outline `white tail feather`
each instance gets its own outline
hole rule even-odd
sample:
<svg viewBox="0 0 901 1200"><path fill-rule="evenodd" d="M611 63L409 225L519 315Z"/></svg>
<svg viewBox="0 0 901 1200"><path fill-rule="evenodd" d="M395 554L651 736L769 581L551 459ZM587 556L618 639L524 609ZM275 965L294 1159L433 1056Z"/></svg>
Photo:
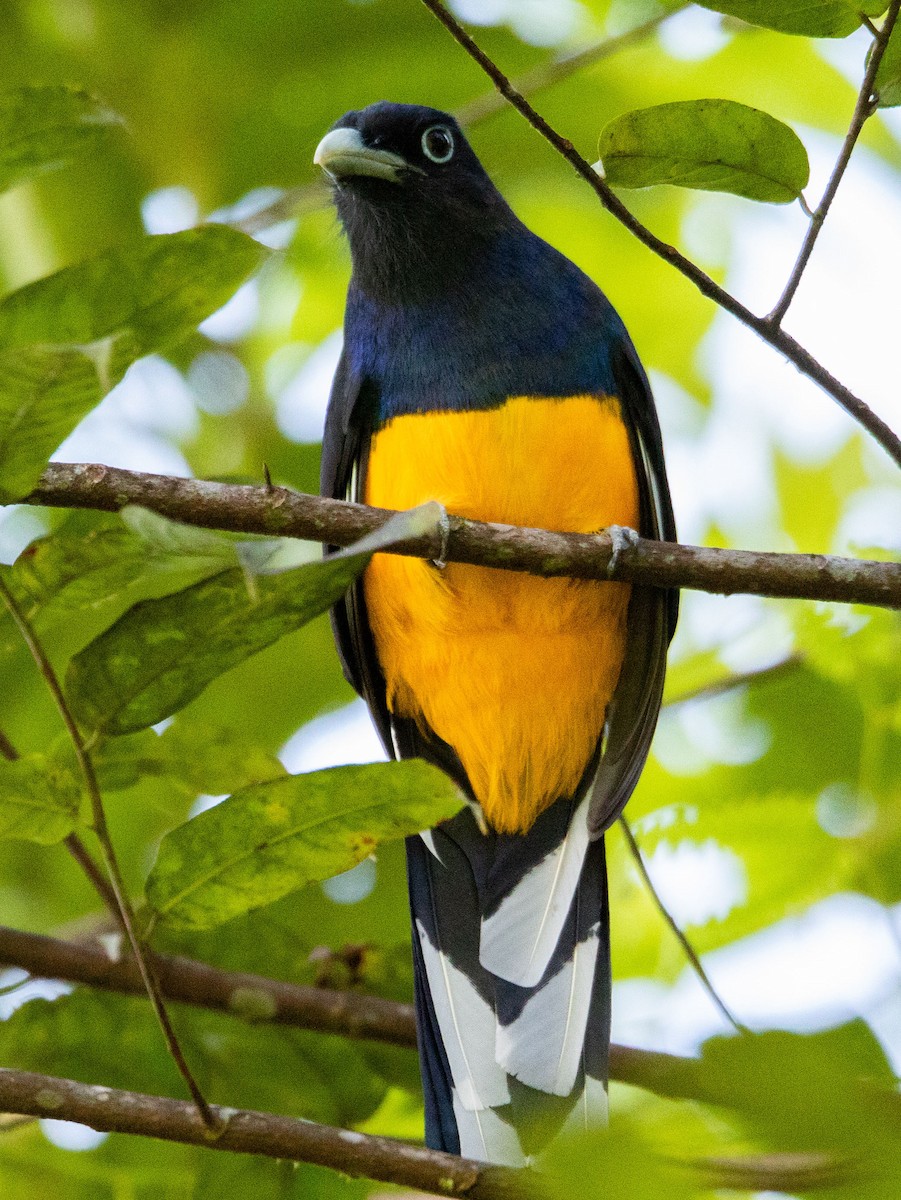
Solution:
<svg viewBox="0 0 901 1200"><path fill-rule="evenodd" d="M587 1020L590 1009L598 947L597 927L589 938L574 947L572 957L524 1006L518 1017L508 1025L498 1025L495 1054L498 1062L506 1071L531 1087L554 1095L568 1096L574 1087L581 1061Z"/></svg>
<svg viewBox="0 0 901 1200"><path fill-rule="evenodd" d="M494 1058L496 1019L493 1009L479 994L472 982L458 969L430 941L421 922L416 921L430 993L457 1096L461 1105L468 1110L481 1110L509 1103L510 1097L506 1074Z"/></svg>
<svg viewBox="0 0 901 1200"><path fill-rule="evenodd" d="M574 814L566 835L559 846L522 877L493 913L481 922L480 962L487 970L505 980L526 987L534 986L542 977L557 945L577 887L589 842L587 818L590 798L587 794Z"/></svg>

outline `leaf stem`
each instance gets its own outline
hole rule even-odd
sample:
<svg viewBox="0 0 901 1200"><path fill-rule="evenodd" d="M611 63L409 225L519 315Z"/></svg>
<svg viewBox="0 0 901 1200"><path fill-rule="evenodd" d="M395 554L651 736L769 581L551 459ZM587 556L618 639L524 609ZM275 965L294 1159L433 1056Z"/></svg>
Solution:
<svg viewBox="0 0 901 1200"><path fill-rule="evenodd" d="M551 144L595 192L605 208L644 245L690 280L703 294L739 320L786 357L804 374L813 380L871 434L897 465L901 468L901 438L862 400L836 378L803 347L767 316L759 316L717 283L691 260L656 235L636 218L573 145L540 115L439 0L420 0L491 79L499 91L533 128Z"/></svg>
<svg viewBox="0 0 901 1200"><path fill-rule="evenodd" d="M747 1033L749 1029L740 1023L723 1001L714 987L691 943L663 902L652 881L639 847L628 823L622 815L619 820L630 852L656 907L680 944L689 962L712 1001L728 1023L739 1033Z"/></svg>
<svg viewBox="0 0 901 1200"><path fill-rule="evenodd" d="M892 0L881 30L877 31L849 127L833 170L818 206L810 215L810 223L795 264L781 296L767 319L775 326L780 325L796 293L818 237L865 123L874 111L872 99L876 75L890 36L898 17L901 0Z"/></svg>
<svg viewBox="0 0 901 1200"><path fill-rule="evenodd" d="M168 1015L152 965L139 942L134 927L134 917L108 827L94 765L68 704L57 676L30 622L4 581L0 577L0 593L34 661L46 683L71 739L91 805L94 831L100 844L109 877L110 888L118 916L135 956L147 993L151 1000L170 1053L184 1079L203 1122L210 1130L217 1130L220 1124L201 1092L186 1061Z"/></svg>

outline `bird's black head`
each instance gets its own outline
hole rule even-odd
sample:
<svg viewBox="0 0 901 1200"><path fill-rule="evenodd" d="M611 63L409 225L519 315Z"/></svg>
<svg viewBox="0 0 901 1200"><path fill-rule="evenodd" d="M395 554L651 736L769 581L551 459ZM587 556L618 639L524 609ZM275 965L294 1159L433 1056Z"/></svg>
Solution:
<svg viewBox="0 0 901 1200"><path fill-rule="evenodd" d="M390 300L426 296L462 278L500 228L516 220L479 162L452 115L424 106L381 102L343 115L319 144L314 159L334 183L336 205L351 245L355 282L366 291Z"/></svg>

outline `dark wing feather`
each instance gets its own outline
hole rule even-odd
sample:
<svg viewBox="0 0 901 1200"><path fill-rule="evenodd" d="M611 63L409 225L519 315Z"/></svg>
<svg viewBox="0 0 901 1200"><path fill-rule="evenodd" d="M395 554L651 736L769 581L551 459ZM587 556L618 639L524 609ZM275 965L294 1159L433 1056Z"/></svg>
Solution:
<svg viewBox="0 0 901 1200"><path fill-rule="evenodd" d="M629 608L626 652L619 681L608 711L604 751L593 788L588 825L593 836L599 836L619 816L636 785L650 749L662 698L668 645L674 631L678 613L678 591L642 587L633 587ZM641 535L656 539L676 541L675 523L664 464L661 434L648 380L631 343L625 339L614 355L613 365L617 388L629 430L639 480Z"/></svg>
<svg viewBox="0 0 901 1200"><path fill-rule="evenodd" d="M371 413L374 408L373 386L352 373L346 354L342 352L333 382L327 410L322 448L321 491L324 496L353 501L360 501L371 436ZM396 757L391 731L391 719L387 708L385 683L378 662L365 607L362 585L359 579L331 611L332 626L345 677L366 702L389 758Z"/></svg>

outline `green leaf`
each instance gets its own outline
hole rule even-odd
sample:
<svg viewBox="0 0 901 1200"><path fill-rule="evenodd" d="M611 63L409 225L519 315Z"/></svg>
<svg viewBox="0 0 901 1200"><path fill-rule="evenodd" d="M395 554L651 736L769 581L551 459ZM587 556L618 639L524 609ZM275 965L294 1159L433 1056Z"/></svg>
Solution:
<svg viewBox="0 0 901 1200"><path fill-rule="evenodd" d="M76 776L64 766L35 753L10 762L0 760L0 838L26 840L48 845L60 841L70 833L76 824L81 794Z"/></svg>
<svg viewBox="0 0 901 1200"><path fill-rule="evenodd" d="M77 612L95 609L131 594L139 582L160 581L160 591L173 577L181 587L222 569L222 558L212 554L190 557L176 548L153 544L131 532L115 515L72 510L54 532L30 544L17 559L8 573L8 582L30 620L65 616L68 620Z"/></svg>
<svg viewBox="0 0 901 1200"><path fill-rule="evenodd" d="M366 858L380 842L416 833L453 814L461 806L461 794L440 770L416 759L403 762L334 768L248 787L166 835L147 883L147 901L159 919L173 926L198 929L210 928L285 896L310 881L321 880L345 870Z"/></svg>
<svg viewBox="0 0 901 1200"><path fill-rule="evenodd" d="M901 106L901 20L897 20L876 73L874 88L878 98L878 106L882 108Z"/></svg>
<svg viewBox="0 0 901 1200"><path fill-rule="evenodd" d="M267 251L250 237L224 226L209 225L174 234L148 237L56 273L7 295L0 304L0 502L8 502L26 494L34 486L50 455L136 359L179 342L232 295L239 285L261 265Z"/></svg>
<svg viewBox="0 0 901 1200"><path fill-rule="evenodd" d="M0 95L0 192L33 176L62 167L76 156L93 151L107 136L111 127L121 125L121 119L97 99L83 90L62 86L23 87Z"/></svg>
<svg viewBox="0 0 901 1200"><path fill-rule="evenodd" d="M896 1103L894 1074L881 1046L862 1019L812 1035L775 1031L752 1035L713 1038L704 1044L697 1074L698 1094L741 1112L755 1134L778 1147L798 1151L834 1151L857 1152L870 1170L877 1168L880 1152L869 1158L866 1147L884 1152L889 1142L897 1153L896 1130L891 1127Z"/></svg>
<svg viewBox="0 0 901 1200"><path fill-rule="evenodd" d="M843 0L697 0L701 6L754 24L786 33L813 37L842 38L854 32L861 23L858 14L863 8Z"/></svg>
<svg viewBox="0 0 901 1200"><path fill-rule="evenodd" d="M728 100L705 99L670 103L626 113L610 122L601 133L599 152L605 176L611 185L638 188L662 183L696 189L729 192L760 201L787 203L799 197L810 175L807 154L798 136L787 126L759 110Z"/></svg>
<svg viewBox="0 0 901 1200"><path fill-rule="evenodd" d="M373 551L424 532L435 524L442 509L433 503L393 518L374 534L326 560L250 581L241 569L228 570L172 595L139 603L71 660L66 681L70 701L79 720L90 728L113 734L130 733L154 724L182 708L218 676L333 606L367 563Z"/></svg>

